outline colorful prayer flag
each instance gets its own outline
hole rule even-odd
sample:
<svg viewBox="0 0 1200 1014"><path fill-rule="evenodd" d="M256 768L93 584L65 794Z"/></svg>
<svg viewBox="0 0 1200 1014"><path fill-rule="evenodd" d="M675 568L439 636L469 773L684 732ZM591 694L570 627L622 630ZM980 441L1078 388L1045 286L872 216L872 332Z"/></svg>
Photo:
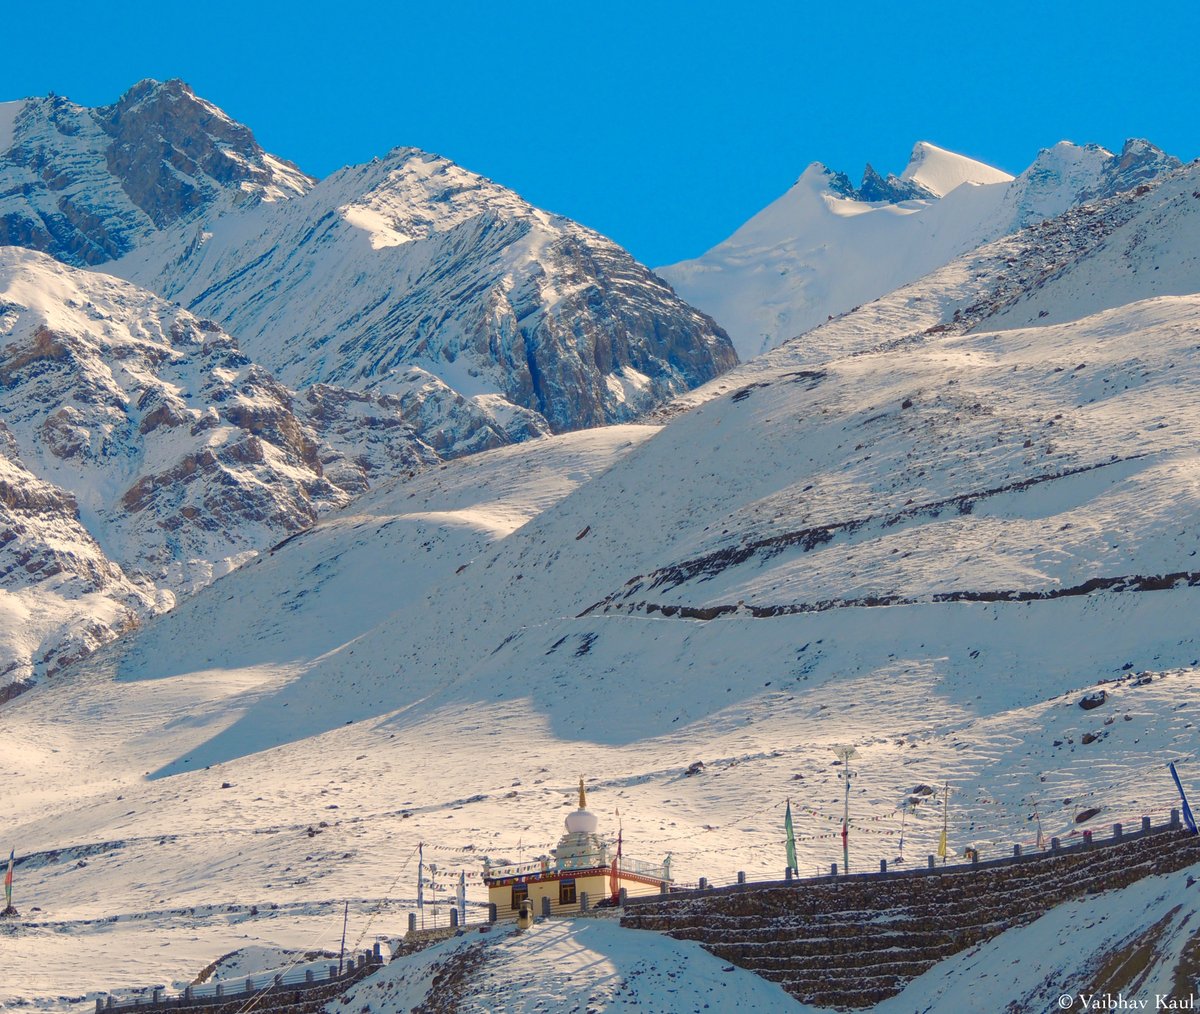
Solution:
<svg viewBox="0 0 1200 1014"><path fill-rule="evenodd" d="M792 816L789 798L785 813L786 853L788 868L794 870L798 871L798 866L795 848L795 840Z"/></svg>
<svg viewBox="0 0 1200 1014"><path fill-rule="evenodd" d="M11 851L6 874L4 880L4 884L6 900L6 907L12 908L12 890L13 872L15 857L15 849Z"/></svg>
<svg viewBox="0 0 1200 1014"><path fill-rule="evenodd" d="M1176 769L1174 762L1170 762L1168 766L1181 797L1183 818L1186 825L1193 834L1198 833L1196 823L1189 805Z"/></svg>

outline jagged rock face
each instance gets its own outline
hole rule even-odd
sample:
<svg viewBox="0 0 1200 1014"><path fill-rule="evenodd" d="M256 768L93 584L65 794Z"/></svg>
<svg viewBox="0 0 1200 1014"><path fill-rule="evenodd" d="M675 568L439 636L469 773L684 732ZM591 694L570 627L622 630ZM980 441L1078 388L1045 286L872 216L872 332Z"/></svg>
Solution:
<svg viewBox="0 0 1200 1014"><path fill-rule="evenodd" d="M181 81L142 81L111 106L89 110L58 96L27 100L14 120L11 146L0 152L0 245L18 245L45 252L73 265L94 265L123 255L154 232L221 202L275 201L305 192L312 181L293 166L262 151L249 131L191 92Z"/></svg>
<svg viewBox="0 0 1200 1014"><path fill-rule="evenodd" d="M626 421L732 367L737 360L725 333L616 245L571 221L535 209L513 193L444 159L411 149L399 149L381 161L340 171L297 201L228 213L201 226L169 230L111 268L222 323L251 355L296 388L322 382L385 394L412 394L411 369L418 368L489 412L520 417L521 427L495 426L507 438ZM443 418L436 413L418 432L442 454L450 450L437 434Z"/></svg>
<svg viewBox="0 0 1200 1014"><path fill-rule="evenodd" d="M149 614L171 606L178 594L191 592L289 534L311 526L321 512L344 505L372 481L384 481L440 460L390 405L352 413L347 406L371 399L329 387L300 398L245 356L225 331L122 280L71 268L32 251L0 248L0 587L11 593L0 608L0 672L15 680L45 674L94 649Z"/></svg>
<svg viewBox="0 0 1200 1014"><path fill-rule="evenodd" d="M1114 157L1106 164L1099 184L1092 190L1083 195L1086 200L1106 198L1147 183L1182 166L1181 160L1167 153L1145 139L1129 139L1125 143L1120 154Z"/></svg>
<svg viewBox="0 0 1200 1014"><path fill-rule="evenodd" d="M932 199L936 197L930 190L914 180L907 180L890 173L886 178L882 178L869 162L865 168L862 182L859 188L853 196L858 200L870 203L876 202L899 203L903 201Z"/></svg>
<svg viewBox="0 0 1200 1014"><path fill-rule="evenodd" d="M138 618L153 609L155 600L151 590L136 585L111 561L81 523L74 495L32 474L20 460L12 433L0 422L0 587L6 593L0 606L0 701L5 686L39 676L50 675L137 625Z"/></svg>

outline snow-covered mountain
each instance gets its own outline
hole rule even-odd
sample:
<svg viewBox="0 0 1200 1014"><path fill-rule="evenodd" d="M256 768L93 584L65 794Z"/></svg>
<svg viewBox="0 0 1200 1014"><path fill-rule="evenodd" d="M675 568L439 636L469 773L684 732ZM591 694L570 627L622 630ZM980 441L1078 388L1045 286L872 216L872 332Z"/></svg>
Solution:
<svg viewBox="0 0 1200 1014"><path fill-rule="evenodd" d="M320 382L390 394L412 390L413 377L436 378L501 418L511 415L523 431L539 424L558 431L629 420L731 367L736 359L725 335L615 244L566 219L537 210L510 191L434 155L399 148L381 160L337 172L298 201L228 211L214 219L166 232L109 268L223 323L255 357L296 388Z"/></svg>
<svg viewBox="0 0 1200 1014"><path fill-rule="evenodd" d="M851 802L851 869L897 861L902 826L908 863L934 849L942 824L941 801L904 806L917 786L949 785L950 848L1003 852L1029 839L1035 809L1048 836L1166 813L1178 798L1162 762L1178 758L1189 784L1196 780L1194 712L1200 701L1200 529L1197 339L1200 322L1200 166L1190 166L991 244L708 385L663 424L572 433L449 462L392 488L379 488L0 711L0 763L22 852L44 852L23 880L42 912L5 951L21 1000L183 978L231 947L220 940L293 947L337 938L345 896L361 926L392 933L414 901L411 855L420 841L445 869L478 872L481 859L536 859L553 843L580 771L605 832L615 833L619 806L626 854L654 860L671 851L680 881L780 874L783 803L792 798L802 874L842 858L836 831L843 793L832 746L857 746ZM102 931L111 963L101 971L89 947L61 948L64 933L87 942ZM1078 706L1104 680L1100 710Z"/></svg>
<svg viewBox="0 0 1200 1014"><path fill-rule="evenodd" d="M233 339L219 327L122 280L67 266L43 254L8 246L0 249L0 409L9 529L2 550L7 618L0 628L0 669L10 680L51 672L195 589L284 537L311 525L319 513L342 506L378 477L395 476L440 459L402 420L402 411L338 389L322 388L301 400L243 354Z"/></svg>
<svg viewBox="0 0 1200 1014"><path fill-rule="evenodd" d="M1181 164L1145 141L1131 140L1117 156L1095 145L1078 146L1065 141L1041 152L1032 165L1017 177L921 141L916 145L904 173L883 180L869 164L859 189L846 177L814 162L788 191L701 258L657 269L685 299L712 315L733 337L740 357L747 360L848 310L917 279L962 254L996 238L1057 215L1086 200L1097 200L1134 187Z"/></svg>
<svg viewBox="0 0 1200 1014"><path fill-rule="evenodd" d="M0 417L10 433L10 466L53 486L53 495L29 492L43 522L76 527L71 556L88 575L69 606L18 610L5 631L10 679L53 671L153 609L161 609L372 485L431 463L567 429L633 418L731 367L736 359L725 335L617 246L568 220L537 211L510 191L436 157L405 149L317 184L290 164L263 151L249 131L179 81L142 81L111 106L90 110L55 96L0 105L0 333L7 343ZM30 519L20 567L8 568L8 591L40 600L49 587L24 554L51 550ZM142 281L141 287L66 267L99 265ZM166 304L161 296L193 306L204 320ZM102 573L116 598L100 599Z"/></svg>
<svg viewBox="0 0 1200 1014"><path fill-rule="evenodd" d="M612 242L567 219L535 209L511 191L436 156L404 148L316 183L289 163L261 150L250 131L177 81L142 81L111 106L89 110L56 96L5 104L0 112L0 243L39 249L71 264L99 265L222 324L251 356L295 389L322 383L404 399L406 419L446 453L459 453L550 432L629 420L731 367L737 361L726 334Z"/></svg>
<svg viewBox="0 0 1200 1014"><path fill-rule="evenodd" d="M112 105L92 110L55 95L0 104L0 245L18 245L42 251L73 265L94 265L123 255L157 231L223 203L246 204L280 201L307 192L313 181L294 166L261 150L248 129L193 93L185 83L175 80L164 83L143 80Z"/></svg>

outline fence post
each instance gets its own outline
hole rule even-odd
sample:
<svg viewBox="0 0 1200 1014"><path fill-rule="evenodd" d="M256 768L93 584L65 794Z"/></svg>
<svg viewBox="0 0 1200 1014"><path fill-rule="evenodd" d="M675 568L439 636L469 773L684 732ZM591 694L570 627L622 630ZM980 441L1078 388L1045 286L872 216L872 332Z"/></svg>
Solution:
<svg viewBox="0 0 1200 1014"><path fill-rule="evenodd" d="M102 1014L103 1008L103 1000L100 998L96 998L96 1010L97 1014Z"/></svg>
<svg viewBox="0 0 1200 1014"><path fill-rule="evenodd" d="M831 864L830 875L836 877L838 874L838 866L836 862Z"/></svg>
<svg viewBox="0 0 1200 1014"><path fill-rule="evenodd" d="M700 877L698 882L698 886L699 890L706 890L709 885L707 877Z"/></svg>
<svg viewBox="0 0 1200 1014"><path fill-rule="evenodd" d="M979 861L979 853L978 849L971 849L971 861L972 865L977 865Z"/></svg>
<svg viewBox="0 0 1200 1014"><path fill-rule="evenodd" d="M785 881L789 882L793 880L793 869L789 866L785 871Z"/></svg>
<svg viewBox="0 0 1200 1014"><path fill-rule="evenodd" d="M737 874L737 884L742 885L746 883L746 875L745 871L739 871Z"/></svg>
<svg viewBox="0 0 1200 1014"><path fill-rule="evenodd" d="M496 923L498 916L496 903L488 903L488 923Z"/></svg>
<svg viewBox="0 0 1200 1014"><path fill-rule="evenodd" d="M1148 816L1143 816L1141 821L1142 833L1145 834L1149 834L1151 829L1151 818Z"/></svg>
<svg viewBox="0 0 1200 1014"><path fill-rule="evenodd" d="M276 973L273 980L273 984L276 989L280 989L283 984L283 977L282 973Z"/></svg>
<svg viewBox="0 0 1200 1014"><path fill-rule="evenodd" d="M224 987L222 982L218 982L215 987L215 996L220 997L224 996Z"/></svg>
<svg viewBox="0 0 1200 1014"><path fill-rule="evenodd" d="M110 1010L114 1008L114 999L110 994L106 1001L106 1008Z"/></svg>
<svg viewBox="0 0 1200 1014"><path fill-rule="evenodd" d="M457 928L459 924L458 920L459 916L458 908L453 906L450 910L450 928ZM543 899L548 901L548 898Z"/></svg>
<svg viewBox="0 0 1200 1014"><path fill-rule="evenodd" d="M928 869L935 869L936 863L934 854L928 854Z"/></svg>
<svg viewBox="0 0 1200 1014"><path fill-rule="evenodd" d="M305 970L305 983L310 984L314 982L315 978L314 971L310 968Z"/></svg>
<svg viewBox="0 0 1200 1014"><path fill-rule="evenodd" d="M880 859L880 874L886 874L888 868L886 859Z"/></svg>
<svg viewBox="0 0 1200 1014"><path fill-rule="evenodd" d="M1120 839L1122 836L1122 823L1115 823L1113 826L1113 836L1114 840Z"/></svg>
<svg viewBox="0 0 1200 1014"><path fill-rule="evenodd" d="M542 914L543 918L550 918L552 911L552 903L549 895L542 895Z"/></svg>
<svg viewBox="0 0 1200 1014"><path fill-rule="evenodd" d="M189 1003L192 999L192 986L188 985L183 992L183 999L185 1003Z"/></svg>
<svg viewBox="0 0 1200 1014"><path fill-rule="evenodd" d="M579 895L580 911L585 912L589 910L588 905L588 896L587 892L580 892Z"/></svg>
<svg viewBox="0 0 1200 1014"><path fill-rule="evenodd" d="M1051 852L1058 851L1060 845L1060 841L1058 837L1051 837Z"/></svg>
<svg viewBox="0 0 1200 1014"><path fill-rule="evenodd" d="M331 964L329 967L329 973L328 977L330 981L336 980L337 974L337 966ZM352 955L348 958L347 963L349 970L353 970L354 966L354 959Z"/></svg>
<svg viewBox="0 0 1200 1014"><path fill-rule="evenodd" d="M669 892L668 882L664 881L660 883L660 895L667 895Z"/></svg>
<svg viewBox="0 0 1200 1014"><path fill-rule="evenodd" d="M620 887L618 894L618 902L621 908L626 906L628 898L628 889L624 887Z"/></svg>
<svg viewBox="0 0 1200 1014"><path fill-rule="evenodd" d="M245 983L245 991L247 994L251 994L255 992L255 984L253 979L248 977Z"/></svg>
<svg viewBox="0 0 1200 1014"><path fill-rule="evenodd" d="M1022 854L1022 847L1019 843L1015 843L1013 847L1013 858L1020 858Z"/></svg>
<svg viewBox="0 0 1200 1014"><path fill-rule="evenodd" d="M1085 829L1083 833L1083 839L1086 846L1091 846L1093 842L1093 833L1091 829Z"/></svg>
<svg viewBox="0 0 1200 1014"><path fill-rule="evenodd" d="M1180 814L1178 808L1171 808L1170 827L1174 829L1180 827Z"/></svg>
<svg viewBox="0 0 1200 1014"><path fill-rule="evenodd" d="M415 933L417 926L416 927L417 918L416 913L410 912L408 915L408 933Z"/></svg>

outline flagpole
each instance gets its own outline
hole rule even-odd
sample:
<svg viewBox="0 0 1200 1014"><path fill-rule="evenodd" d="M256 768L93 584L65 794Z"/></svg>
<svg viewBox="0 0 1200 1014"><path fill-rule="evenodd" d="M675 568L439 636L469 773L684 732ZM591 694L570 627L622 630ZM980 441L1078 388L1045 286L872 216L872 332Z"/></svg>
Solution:
<svg viewBox="0 0 1200 1014"><path fill-rule="evenodd" d="M13 913L12 898L13 871L15 858L15 848L10 851L10 857L4 881L6 900L6 905L5 914Z"/></svg>
<svg viewBox="0 0 1200 1014"><path fill-rule="evenodd" d="M420 913L421 926L422 930L425 928L424 917L424 874L423 851L423 843L419 843L418 850L419 861L418 866L418 877L417 906Z"/></svg>
<svg viewBox="0 0 1200 1014"><path fill-rule="evenodd" d="M339 958L338 975L342 974L345 949L345 945L348 921L348 899L345 903L343 929Z"/></svg>
<svg viewBox="0 0 1200 1014"><path fill-rule="evenodd" d="M787 802L785 813L786 853L788 869L793 870L798 874L798 866L795 849L795 844L794 829L789 798Z"/></svg>
<svg viewBox="0 0 1200 1014"><path fill-rule="evenodd" d="M943 826L939 850L941 855L942 864L945 865L948 848L948 810L949 788L947 780L944 789L944 803Z"/></svg>
<svg viewBox="0 0 1200 1014"><path fill-rule="evenodd" d="M848 822L850 787L850 760L858 754L854 746L836 746L834 751L842 761L844 766L843 774L845 779L844 812L842 830L844 873L849 873L848 843Z"/></svg>
<svg viewBox="0 0 1200 1014"><path fill-rule="evenodd" d="M1182 804L1182 813L1183 819L1186 825L1193 834L1200 833L1198 829L1186 796L1174 762L1173 761L1168 764L1169 770L1175 783L1180 795Z"/></svg>
<svg viewBox="0 0 1200 1014"><path fill-rule="evenodd" d="M1040 805L1037 799L1033 797L1034 811L1034 817L1037 824L1037 848L1040 850L1044 849L1045 841L1040 815Z"/></svg>

